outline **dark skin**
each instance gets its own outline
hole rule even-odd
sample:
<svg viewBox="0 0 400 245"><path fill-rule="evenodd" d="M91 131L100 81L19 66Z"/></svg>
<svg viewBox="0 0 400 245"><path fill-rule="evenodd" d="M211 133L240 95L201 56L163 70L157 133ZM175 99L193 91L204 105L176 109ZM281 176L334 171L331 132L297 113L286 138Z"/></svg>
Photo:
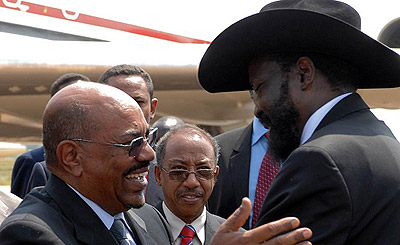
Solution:
<svg viewBox="0 0 400 245"><path fill-rule="evenodd" d="M125 92L135 100L139 105L143 112L145 118L148 123L154 118L158 101L156 98L150 99L150 95L146 83L142 77L133 75L129 76L123 75L114 76L109 78L107 84L114 87L118 88Z"/></svg>
<svg viewBox="0 0 400 245"><path fill-rule="evenodd" d="M132 169L133 174L141 174L147 171L147 164L155 157L154 152L149 145L145 145L136 157L129 156L127 150L123 149L93 144L84 144L69 140L64 140L57 145L57 159L56 167L49 167L52 172L84 195L95 202L106 211L112 215L127 210L132 206L140 207L144 202L142 192L146 184L144 180L126 179L125 173L127 169ZM120 142L126 142L132 139L132 135L144 136L148 126L140 109L136 102L123 92L105 85L88 83L84 85L77 84L68 88L52 98L46 108L44 117L54 116L60 107L75 99L92 108L92 112L99 116L104 114L109 115L116 112L121 122L117 127L113 122L113 118L105 119L101 124L107 129L97 131L92 134L93 138L98 141L115 143ZM256 244L269 240L267 244L295 244L311 237L311 231L305 227L294 230L300 224L297 218L287 218L266 224L255 229L244 233L238 231L250 214L251 206L249 199L244 199L242 206L221 227L214 236L214 244ZM93 183L93 179L97 179L99 183ZM108 156L107 160L104 155Z"/></svg>
<svg viewBox="0 0 400 245"><path fill-rule="evenodd" d="M311 238L312 234L311 230L307 228L296 228L300 225L300 221L297 218L289 217L273 222L268 223L245 232L238 232L239 228L245 223L251 211L251 201L247 198L243 198L241 205L218 229L210 243L211 245L226 244L274 244L287 245L292 244L309 245L312 243L304 240Z"/></svg>
<svg viewBox="0 0 400 245"><path fill-rule="evenodd" d="M299 112L300 116L297 127L301 133L310 116L323 105L339 95L344 93L344 91L333 91L326 77L314 66L313 61L307 57L300 57L297 61L291 68L289 73L284 74L277 62L266 60L262 58L258 58L252 61L249 66L249 81L254 90L255 114L264 113L268 115L268 109L275 96L280 94L278 88L281 86L283 79L281 78L287 76L289 83L289 91L292 101Z"/></svg>
<svg viewBox="0 0 400 245"><path fill-rule="evenodd" d="M144 202L143 191L147 184L146 180L132 175L147 175L149 161L154 160L155 154L149 145L145 144L135 157L129 156L127 149L91 143L82 143L66 139L60 142L57 147L58 167L49 169L57 176L73 187L83 195L94 202L111 215L125 211L132 207L137 208L143 206ZM83 85L77 83L66 88L55 95L50 101L45 110L45 118L56 114L59 108L69 103L73 100L77 101L91 110L88 120L99 122L99 129L91 133L90 140L112 143L125 143L137 137L144 136L148 129L148 125L139 106L134 100L121 90L104 85L86 83L94 88L89 90ZM113 120L120 121L117 126ZM112 113L114 117L106 117Z"/></svg>

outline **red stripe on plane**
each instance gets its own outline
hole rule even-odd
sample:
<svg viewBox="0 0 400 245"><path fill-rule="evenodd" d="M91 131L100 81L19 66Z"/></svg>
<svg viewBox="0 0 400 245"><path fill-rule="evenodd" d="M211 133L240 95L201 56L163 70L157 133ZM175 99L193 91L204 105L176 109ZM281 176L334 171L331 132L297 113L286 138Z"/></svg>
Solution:
<svg viewBox="0 0 400 245"><path fill-rule="evenodd" d="M70 11L65 11L61 9L46 6L33 3L16 0L16 2L12 2L9 0L2 0L0 3L0 7L3 7L35 14L82 23L106 28L113 29L136 34L147 36L164 40L182 43L205 44L211 43L208 41L197 39L169 33L155 30L125 23L102 18L94 16L77 13ZM23 9L28 7L30 8L25 11ZM3 3L7 1L7 5Z"/></svg>

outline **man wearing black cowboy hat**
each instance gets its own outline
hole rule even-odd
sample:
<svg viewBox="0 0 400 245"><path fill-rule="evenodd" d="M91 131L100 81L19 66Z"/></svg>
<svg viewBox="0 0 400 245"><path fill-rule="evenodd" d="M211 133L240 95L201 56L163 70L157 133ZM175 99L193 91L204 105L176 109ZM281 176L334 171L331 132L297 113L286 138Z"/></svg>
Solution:
<svg viewBox="0 0 400 245"><path fill-rule="evenodd" d="M282 166L267 194L259 215L258 225L286 216L297 216L302 224L313 230L312 242L316 244L400 244L400 237L397 231L400 224L400 145L387 126L373 115L367 105L356 92L356 88L388 88L400 86L400 57L388 48L360 31L360 17L356 11L345 3L331 0L284 0L268 4L258 13L237 22L221 33L211 44L200 63L199 80L204 89L210 92L236 91L253 89L255 102L259 109L255 113L270 130L270 148L276 157L283 160Z"/></svg>

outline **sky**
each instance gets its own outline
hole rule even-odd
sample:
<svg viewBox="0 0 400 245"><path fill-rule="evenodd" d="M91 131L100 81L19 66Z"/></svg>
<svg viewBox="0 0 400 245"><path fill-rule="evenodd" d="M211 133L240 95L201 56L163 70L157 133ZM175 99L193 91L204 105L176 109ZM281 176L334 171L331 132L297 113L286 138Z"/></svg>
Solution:
<svg viewBox="0 0 400 245"><path fill-rule="evenodd" d="M252 0L247 1L241 0L210 0L194 1L172 0L160 0L156 1L152 0L141 1L133 0L128 1L124 0L115 0L111 1L101 0L27 0L27 1L55 7L62 7L69 10L75 10L83 13L155 29L173 33L211 41L223 30L230 25L239 20L250 15L257 13L263 6L272 1ZM360 13L362 20L362 30L372 37L376 38L383 26L395 18L399 17L400 0L344 0L344 2L352 6Z"/></svg>
<svg viewBox="0 0 400 245"><path fill-rule="evenodd" d="M152 0L141 1L133 0L128 1L124 0L115 0L111 1L99 0L27 0L25 1L75 11L86 14L127 23L132 24L185 36L211 41L222 31L230 25L239 20L250 15L257 13L263 6L272 1L251 0L247 1L227 0L210 0L194 1L172 0L160 0L156 1ZM342 1L352 6L360 13L362 21L362 31L373 38L377 38L382 28L391 21L400 17L400 0L344 0ZM378 117L384 119L394 131L398 138L400 138L400 111L375 110ZM110 32L110 35L117 35L117 32ZM16 0L7 0L12 2L18 2Z"/></svg>

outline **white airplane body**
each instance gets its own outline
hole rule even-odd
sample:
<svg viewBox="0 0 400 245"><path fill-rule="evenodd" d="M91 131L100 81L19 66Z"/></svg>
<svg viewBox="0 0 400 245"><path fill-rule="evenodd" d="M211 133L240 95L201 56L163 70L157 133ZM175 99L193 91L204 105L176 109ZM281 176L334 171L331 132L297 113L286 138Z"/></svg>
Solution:
<svg viewBox="0 0 400 245"><path fill-rule="evenodd" d="M92 8L83 8L81 2L67 1L38 1L0 0L0 141L40 142L41 122L42 113L49 98L49 89L54 80L63 74L71 72L84 74L94 81L111 66L124 63L138 65L151 74L155 88L155 95L159 100L156 117L167 115L178 116L187 122L217 128L224 131L248 124L252 120L254 107L247 91L240 92L212 94L205 92L200 86L197 80L197 66L209 43L222 29L209 35L196 34L196 28L188 28L184 35L176 35L170 20L165 19L165 32L157 31L157 24L148 24L144 27L144 19L153 11L157 12L158 8L148 9L148 3L137 2L130 5L131 11L123 6L110 2L110 11L93 14L97 5L106 1L92 1ZM372 108L400 109L399 88L389 90L359 90L360 93ZM266 2L257 1L259 6L253 11L235 15L233 20L227 20L224 28L235 21L258 11ZM190 22L191 13L195 19L200 15L192 8L192 12L185 10L179 12L185 16L179 23ZM157 6L165 11L177 5L187 7L183 2L177 3L173 1L176 5L159 2ZM116 10L124 14L112 20L109 13ZM126 13L137 17L129 20ZM207 18L207 12L203 12L203 19ZM153 21L160 24L163 18ZM135 20L139 25L131 24ZM173 18L176 12L169 17ZM224 18L223 12L220 18Z"/></svg>

